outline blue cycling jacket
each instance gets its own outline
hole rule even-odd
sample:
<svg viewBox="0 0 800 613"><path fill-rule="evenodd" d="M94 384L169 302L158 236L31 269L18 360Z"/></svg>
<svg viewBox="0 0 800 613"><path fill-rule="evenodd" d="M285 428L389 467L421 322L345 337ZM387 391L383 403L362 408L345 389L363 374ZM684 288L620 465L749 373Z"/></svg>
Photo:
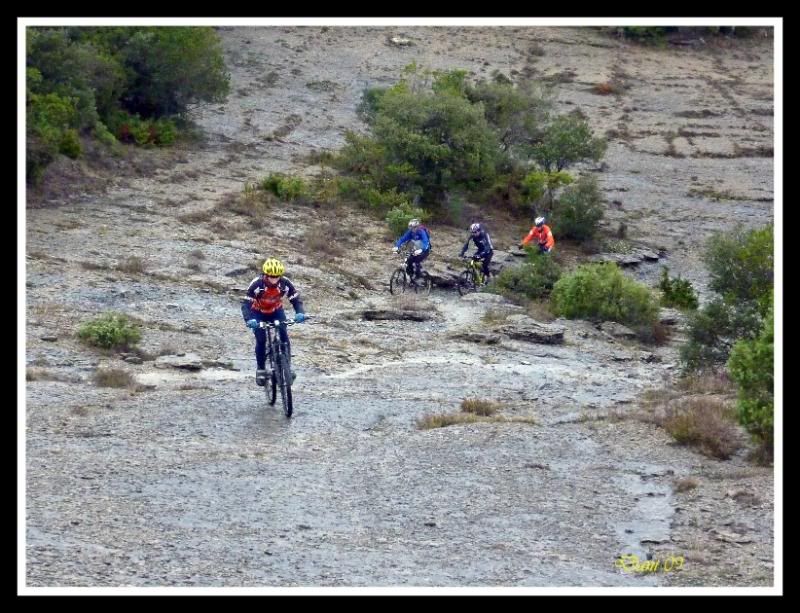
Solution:
<svg viewBox="0 0 800 613"><path fill-rule="evenodd" d="M414 242L415 246L419 249L426 251L431 248L429 234L426 228L419 226L417 228L408 230L396 241L395 245L398 249L404 244L410 240Z"/></svg>

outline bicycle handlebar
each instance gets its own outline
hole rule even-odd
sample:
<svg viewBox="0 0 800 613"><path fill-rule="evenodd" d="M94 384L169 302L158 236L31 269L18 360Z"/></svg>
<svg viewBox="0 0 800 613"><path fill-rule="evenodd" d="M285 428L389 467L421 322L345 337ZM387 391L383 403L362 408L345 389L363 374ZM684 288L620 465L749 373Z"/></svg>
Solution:
<svg viewBox="0 0 800 613"><path fill-rule="evenodd" d="M303 322L296 322L291 319L287 319L282 321L275 320L274 322L259 321L259 328L265 329L268 328L272 328L274 329L281 325L288 326L296 325ZM312 318L312 316L306 315L304 322Z"/></svg>

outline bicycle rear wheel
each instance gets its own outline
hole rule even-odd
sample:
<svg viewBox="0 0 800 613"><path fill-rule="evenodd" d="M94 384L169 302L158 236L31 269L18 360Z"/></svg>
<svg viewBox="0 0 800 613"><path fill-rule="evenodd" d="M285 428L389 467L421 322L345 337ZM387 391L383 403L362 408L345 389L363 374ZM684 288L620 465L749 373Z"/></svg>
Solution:
<svg viewBox="0 0 800 613"><path fill-rule="evenodd" d="M415 286L415 291L424 295L429 295L431 291L432 287L432 279L429 273L425 271L423 271Z"/></svg>
<svg viewBox="0 0 800 613"><path fill-rule="evenodd" d="M284 354L279 354L277 362L277 377L278 387L280 388L281 396L284 412L287 418L290 418L293 412L293 402L291 386L291 374L287 358Z"/></svg>
<svg viewBox="0 0 800 613"><path fill-rule="evenodd" d="M469 271L464 271L459 278L458 284L457 288L460 295L463 296L470 293L474 292L478 289L475 282L474 275Z"/></svg>
<svg viewBox="0 0 800 613"><path fill-rule="evenodd" d="M393 294L400 294L405 292L407 281L406 271L402 268L398 268L393 273L390 279L390 292Z"/></svg>

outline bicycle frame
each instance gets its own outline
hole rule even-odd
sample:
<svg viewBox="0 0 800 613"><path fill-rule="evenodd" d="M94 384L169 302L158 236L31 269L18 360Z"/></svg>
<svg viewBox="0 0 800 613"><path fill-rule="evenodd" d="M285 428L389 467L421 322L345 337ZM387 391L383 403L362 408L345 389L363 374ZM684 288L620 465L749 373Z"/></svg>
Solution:
<svg viewBox="0 0 800 613"><path fill-rule="evenodd" d="M467 270L471 273L476 284L483 283L484 279L484 275L482 269L482 261L471 258L467 262Z"/></svg>
<svg viewBox="0 0 800 613"><path fill-rule="evenodd" d="M292 320L277 321L271 322L259 322L259 327L266 330L267 336L267 356L272 374L269 384L265 389L269 403L274 404L277 396L276 392L279 389L286 418L291 417L293 410L291 366L291 358L288 343L281 340L278 326L290 326L296 323Z"/></svg>

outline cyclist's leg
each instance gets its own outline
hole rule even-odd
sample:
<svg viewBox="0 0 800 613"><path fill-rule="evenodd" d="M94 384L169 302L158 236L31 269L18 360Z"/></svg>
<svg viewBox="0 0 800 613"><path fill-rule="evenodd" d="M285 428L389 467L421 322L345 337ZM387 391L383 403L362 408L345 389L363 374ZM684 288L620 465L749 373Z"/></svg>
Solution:
<svg viewBox="0 0 800 613"><path fill-rule="evenodd" d="M266 330L260 328L253 331L256 340L255 349L255 355L258 369L262 370L265 368L266 356Z"/></svg>
<svg viewBox="0 0 800 613"><path fill-rule="evenodd" d="M262 387L265 383L267 378L266 363L266 340L267 334L266 330L260 328L253 331L256 340L255 347L255 355L257 364L256 379L256 383Z"/></svg>
<svg viewBox="0 0 800 613"><path fill-rule="evenodd" d="M430 254L430 248L418 256L416 262L416 275L419 277L422 271L422 263Z"/></svg>
<svg viewBox="0 0 800 613"><path fill-rule="evenodd" d="M414 255L409 255L406 261L406 272L409 278L413 279L414 273Z"/></svg>
<svg viewBox="0 0 800 613"><path fill-rule="evenodd" d="M482 260L482 271L484 276L484 280L488 282L490 275L489 265L491 261L493 256L493 252L489 252Z"/></svg>

